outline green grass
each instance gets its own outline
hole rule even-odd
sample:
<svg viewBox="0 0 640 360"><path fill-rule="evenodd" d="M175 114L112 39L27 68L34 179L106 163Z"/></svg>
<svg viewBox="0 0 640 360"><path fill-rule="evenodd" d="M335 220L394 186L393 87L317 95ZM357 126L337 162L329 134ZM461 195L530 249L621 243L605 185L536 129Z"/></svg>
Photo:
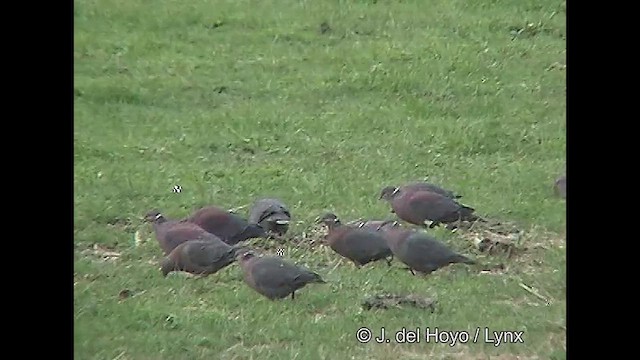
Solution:
<svg viewBox="0 0 640 360"><path fill-rule="evenodd" d="M553 0L433 1L273 1L226 1L76 0L74 41L75 259L74 293L75 355L77 359L370 359L483 358L565 358L565 203L552 196L552 181L565 170L565 2ZM157 266L162 254L147 226L138 219L147 211L157 207L171 217L183 217L199 206L211 203L231 208L250 204L257 196L279 196L292 207L296 221L290 232L299 235L313 228L313 219L328 209L345 219L389 217L389 207L377 199L381 187L426 177L457 192L483 216L514 222L527 231L523 245L545 245L514 259L489 257L472 250L459 234L435 233L452 247L484 261L506 263L505 273L485 274L463 266L451 266L426 278L410 276L396 261L391 272L383 262L357 270L328 249L289 244L285 256L320 273L330 283L309 285L294 300L268 301L243 284L237 263L202 281L178 275L162 278ZM524 344L407 344L358 344L354 334L362 325L374 330L426 327L474 332L477 327L524 332ZM415 309L361 310L363 296L384 292L418 292L439 299L435 313ZM116 260L105 261L87 251L95 244L121 254ZM549 306L518 285L522 281L553 301ZM138 295L120 301L118 293L128 288ZM147 241L136 247L133 234L139 229ZM184 189L179 195L170 191L176 183ZM332 31L320 33L323 21Z"/></svg>

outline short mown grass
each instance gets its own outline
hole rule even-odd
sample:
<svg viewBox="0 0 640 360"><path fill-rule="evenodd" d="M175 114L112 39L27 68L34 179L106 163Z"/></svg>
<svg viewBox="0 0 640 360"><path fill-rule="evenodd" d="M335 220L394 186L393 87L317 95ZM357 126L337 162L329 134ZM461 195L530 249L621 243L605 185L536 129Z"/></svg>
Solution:
<svg viewBox="0 0 640 360"><path fill-rule="evenodd" d="M210 1L76 0L74 4L75 37L74 175L75 203L74 350L77 359L345 359L519 358L565 359L566 305L565 202L553 197L552 183L565 167L565 1L498 0L490 1L248 1ZM426 178L464 195L462 202L475 208L480 215L515 224L525 232L517 245L528 250L514 257L479 253L461 232L431 231L453 248L486 263L504 263L503 271L481 272L478 268L454 265L425 277L411 275L396 261L391 270L382 262L358 270L328 249L307 241L317 215L330 210L345 220L390 217L388 204L377 200L381 187ZM269 301L244 285L237 263L201 281L178 274L163 278L157 266L162 254L148 225L139 219L154 207L177 219L208 203L234 209L246 216L247 206L261 196L277 196L291 206L294 217L290 243L280 244L287 258L320 273L329 283L310 285L298 292L295 300ZM416 344L359 344L355 334L360 327L370 327L376 336L384 326L388 336L403 327L473 332L477 329L523 331L524 343L495 345L483 342L451 345L421 342ZM365 296L381 293L418 293L438 300L435 312L409 308L364 311L361 304ZM548 303L520 285L535 289ZM119 298L121 290L130 290L131 297ZM182 193L171 192L173 185L181 185Z"/></svg>

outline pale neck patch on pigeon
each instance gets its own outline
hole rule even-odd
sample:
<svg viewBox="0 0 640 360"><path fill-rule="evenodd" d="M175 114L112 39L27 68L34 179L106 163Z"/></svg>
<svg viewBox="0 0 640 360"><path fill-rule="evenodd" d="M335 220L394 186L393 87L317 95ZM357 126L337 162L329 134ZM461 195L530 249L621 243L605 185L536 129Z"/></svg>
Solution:
<svg viewBox="0 0 640 360"><path fill-rule="evenodd" d="M391 194L393 196L397 194L400 189L397 187L396 187Z"/></svg>
<svg viewBox="0 0 640 360"><path fill-rule="evenodd" d="M241 255L240 259L242 260L240 261L246 261L251 259L255 257L255 256L256 255L251 252L245 252L245 253Z"/></svg>
<svg viewBox="0 0 640 360"><path fill-rule="evenodd" d="M336 218L325 219L325 225L330 229L341 225L340 219Z"/></svg>

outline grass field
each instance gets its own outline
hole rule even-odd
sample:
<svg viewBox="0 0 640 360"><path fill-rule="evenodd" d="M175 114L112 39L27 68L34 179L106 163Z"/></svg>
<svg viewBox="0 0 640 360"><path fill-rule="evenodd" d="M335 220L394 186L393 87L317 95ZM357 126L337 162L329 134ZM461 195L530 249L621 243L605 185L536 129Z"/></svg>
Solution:
<svg viewBox="0 0 640 360"><path fill-rule="evenodd" d="M76 359L561 359L566 358L565 202L553 197L552 183L565 167L565 1L497 0L479 2L454 0L356 1L229 0L225 1L75 0L74 212L74 350ZM525 232L517 246L529 248L515 257L481 254L461 232L431 231L453 248L489 264L504 263L505 270L486 273L473 266L454 265L426 277L412 276L396 261L391 270L382 262L358 270L325 247L313 245L307 238L315 227L312 221L324 211L333 211L344 220L390 217L388 204L377 200L381 187L426 178L464 195L462 202L474 207L481 216L513 222ZM154 207L174 218L183 217L201 205L214 204L229 208L245 207L260 196L278 196L291 206L295 220L291 242L284 245L285 257L320 273L328 283L311 285L298 292L295 300L269 301L243 284L237 263L201 281L175 273L163 279L157 266L162 254L149 227L139 219ZM523 343L494 345L490 343L438 344L358 343L355 331L364 325L377 335L383 326L389 335L403 327L468 332L473 336L476 329L523 331ZM409 308L365 311L360 304L365 296L381 293L417 293L437 299L435 312ZM122 299L118 294L126 288L133 296ZM173 185L181 185L183 192L172 193ZM134 242L136 231L144 242ZM520 284L536 289L528 292Z"/></svg>

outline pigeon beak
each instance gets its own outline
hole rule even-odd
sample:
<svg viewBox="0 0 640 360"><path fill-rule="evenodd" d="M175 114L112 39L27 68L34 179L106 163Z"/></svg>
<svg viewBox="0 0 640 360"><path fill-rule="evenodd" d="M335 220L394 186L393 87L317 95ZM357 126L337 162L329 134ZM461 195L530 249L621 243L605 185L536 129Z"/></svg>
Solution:
<svg viewBox="0 0 640 360"><path fill-rule="evenodd" d="M323 222L321 218L317 217L319 218L317 218L313 221L317 224L321 224Z"/></svg>

